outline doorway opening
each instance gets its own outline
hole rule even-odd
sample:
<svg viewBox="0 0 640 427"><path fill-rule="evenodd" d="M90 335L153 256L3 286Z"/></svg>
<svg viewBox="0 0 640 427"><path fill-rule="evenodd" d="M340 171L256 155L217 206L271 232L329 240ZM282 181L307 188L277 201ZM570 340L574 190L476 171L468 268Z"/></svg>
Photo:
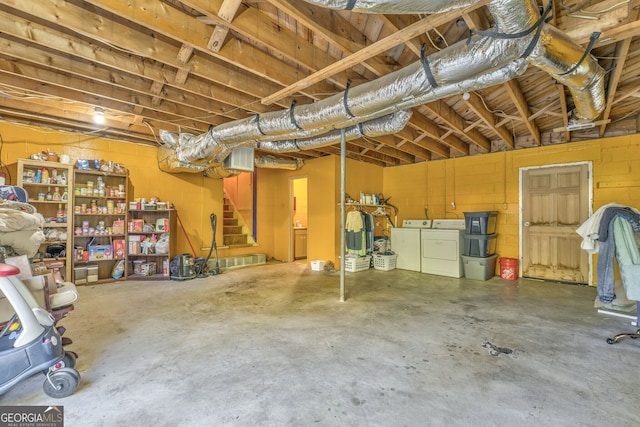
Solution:
<svg viewBox="0 0 640 427"><path fill-rule="evenodd" d="M290 211L290 224L291 230L290 237L290 261L305 260L306 263L308 248L308 178L305 177L290 178L290 198L291 202Z"/></svg>
<svg viewBox="0 0 640 427"><path fill-rule="evenodd" d="M224 178L223 182L224 196L224 213L223 236L224 245L229 247L236 246L245 246L254 244L257 239L256 179L256 172L242 172L236 176Z"/></svg>

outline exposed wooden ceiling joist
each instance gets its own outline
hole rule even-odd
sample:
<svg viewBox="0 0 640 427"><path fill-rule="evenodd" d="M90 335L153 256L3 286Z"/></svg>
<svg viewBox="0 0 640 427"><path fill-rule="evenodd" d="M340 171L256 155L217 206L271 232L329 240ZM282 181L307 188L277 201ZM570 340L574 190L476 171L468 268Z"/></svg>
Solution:
<svg viewBox="0 0 640 427"><path fill-rule="evenodd" d="M492 25L483 0L466 9L431 15L374 15L332 10L301 1L281 0L71 0L0 0L0 120L144 144L156 144L160 129L198 133L223 124L289 108L295 99L298 105L312 103L343 91L349 78L355 87L418 61L423 42L431 54L457 42L464 43L471 29L487 29ZM436 159L489 153L494 149L516 149L550 141L559 142L638 132L635 119L640 116L640 23L637 19L640 1L597 0L555 8L553 24L585 46L594 30L602 33L591 53L607 71L606 108L598 119L611 124L587 131L554 133L554 129L568 126L574 104L566 88L530 65L524 75L505 84L474 91L466 102L457 95L414 107L407 126L393 135L355 140L348 143L349 157L387 167ZM335 146L278 154L283 157L311 158L336 153ZM102 129L91 123L93 107L104 108L109 119ZM590 15L596 19L575 18Z"/></svg>

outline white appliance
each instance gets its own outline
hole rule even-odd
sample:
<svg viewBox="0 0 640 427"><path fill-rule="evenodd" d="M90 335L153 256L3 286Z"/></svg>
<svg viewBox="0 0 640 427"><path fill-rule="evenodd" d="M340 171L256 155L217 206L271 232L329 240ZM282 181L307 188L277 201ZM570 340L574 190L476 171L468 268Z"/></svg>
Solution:
<svg viewBox="0 0 640 427"><path fill-rule="evenodd" d="M459 278L464 275L462 255L464 248L465 219L437 219L433 220L432 227L428 229L421 229L421 244L422 248L421 269L422 273L426 273Z"/></svg>
<svg viewBox="0 0 640 427"><path fill-rule="evenodd" d="M391 229L391 249L397 254L396 263L396 268L421 272L421 229L430 228L432 221L419 219L408 219L403 221L401 228L396 227Z"/></svg>

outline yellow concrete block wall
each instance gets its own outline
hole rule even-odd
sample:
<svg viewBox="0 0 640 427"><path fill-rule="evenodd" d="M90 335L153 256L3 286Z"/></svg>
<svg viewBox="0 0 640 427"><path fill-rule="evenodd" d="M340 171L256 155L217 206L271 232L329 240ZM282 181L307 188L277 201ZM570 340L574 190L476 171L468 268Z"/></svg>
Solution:
<svg viewBox="0 0 640 427"><path fill-rule="evenodd" d="M429 218L464 218L464 212L498 210L498 229L497 250L500 256L519 257L519 176L521 168L591 161L593 172L593 211L610 201L640 208L640 136L634 135L532 148L384 168L347 159L347 192L356 199L360 192L383 193L399 210L399 220L425 217L425 208ZM1 161L8 164L48 148L60 154L68 154L73 158L96 158L121 162L129 169L134 198L157 196L175 203L189 239L199 257L207 254L211 239L209 216L212 211L222 218L222 180L206 178L199 174L168 174L158 170L155 148L3 123L0 127L2 139ZM298 171L256 169L257 177L258 247L245 249L243 253L262 253L280 260L291 259L291 227L292 219L289 186L291 177L308 177L308 260L330 260L339 266L340 242L340 159L336 156L327 156L307 161ZM179 252L192 253L184 232L177 232ZM217 241L222 242L222 228L219 222Z"/></svg>
<svg viewBox="0 0 640 427"><path fill-rule="evenodd" d="M615 202L640 209L640 135L611 138L555 145L428 162L411 165L385 168L383 172L385 194L397 202L401 218L423 218L424 207L428 208L429 218L464 218L464 212L485 211L499 211L497 225L497 251L500 256L519 258L519 184L521 168L587 162L591 162L593 173L593 211L606 203ZM450 204L455 201L455 210Z"/></svg>
<svg viewBox="0 0 640 427"><path fill-rule="evenodd" d="M209 215L214 211L220 218L222 214L222 180L205 178L200 174L170 174L159 171L155 147L120 142L24 126L0 123L0 134L2 138L2 156L0 160L5 164L12 164L19 158L28 158L33 154L49 149L58 154L68 154L74 162L78 159L99 159L121 163L128 169L130 181L129 199L157 196L162 200L173 202L186 231L176 230L178 253L192 253L192 244L197 256L206 256L212 237ZM220 224L217 236L218 242L222 241L222 232Z"/></svg>
<svg viewBox="0 0 640 427"><path fill-rule="evenodd" d="M337 254L339 250L340 233L338 204L340 191L339 182L339 158L335 156L327 156L305 162L301 169L294 171L271 169L257 169L258 227L258 244L268 249L275 259L283 261L293 260L292 245L292 230L293 218L291 194L291 179L296 178L307 178L308 188L308 211L307 222L308 260L320 260L331 261L337 265Z"/></svg>

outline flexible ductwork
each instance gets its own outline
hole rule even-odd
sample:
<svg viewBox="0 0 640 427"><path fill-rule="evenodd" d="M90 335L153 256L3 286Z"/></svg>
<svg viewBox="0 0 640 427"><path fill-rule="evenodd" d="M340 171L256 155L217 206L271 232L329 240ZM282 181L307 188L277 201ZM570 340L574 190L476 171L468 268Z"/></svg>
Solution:
<svg viewBox="0 0 640 427"><path fill-rule="evenodd" d="M303 166L304 162L302 159L289 159L277 158L273 156L263 156L255 158L255 166L259 168L283 169L288 170L298 170Z"/></svg>
<svg viewBox="0 0 640 427"><path fill-rule="evenodd" d="M347 138L396 133L402 117L408 118L409 109L428 102L506 82L523 73L528 63L540 68L568 87L574 99L577 119L584 121L594 120L604 108L604 72L590 54L580 63L584 50L560 31L542 21L535 0L494 0L486 6L494 21L491 31L474 33L470 38L428 56L402 69L311 104L293 105L290 109L268 113L220 125L201 135L160 133L168 147L158 152L160 169L171 173L206 171L208 176L219 176L227 173L222 165L225 157L236 147L253 146L273 152L287 152L320 147L333 144L339 140L339 129L346 128ZM305 0L316 5L338 9L348 9L371 13L440 13L474 4L478 0L421 0L339 1ZM519 34L514 39L506 34Z"/></svg>

